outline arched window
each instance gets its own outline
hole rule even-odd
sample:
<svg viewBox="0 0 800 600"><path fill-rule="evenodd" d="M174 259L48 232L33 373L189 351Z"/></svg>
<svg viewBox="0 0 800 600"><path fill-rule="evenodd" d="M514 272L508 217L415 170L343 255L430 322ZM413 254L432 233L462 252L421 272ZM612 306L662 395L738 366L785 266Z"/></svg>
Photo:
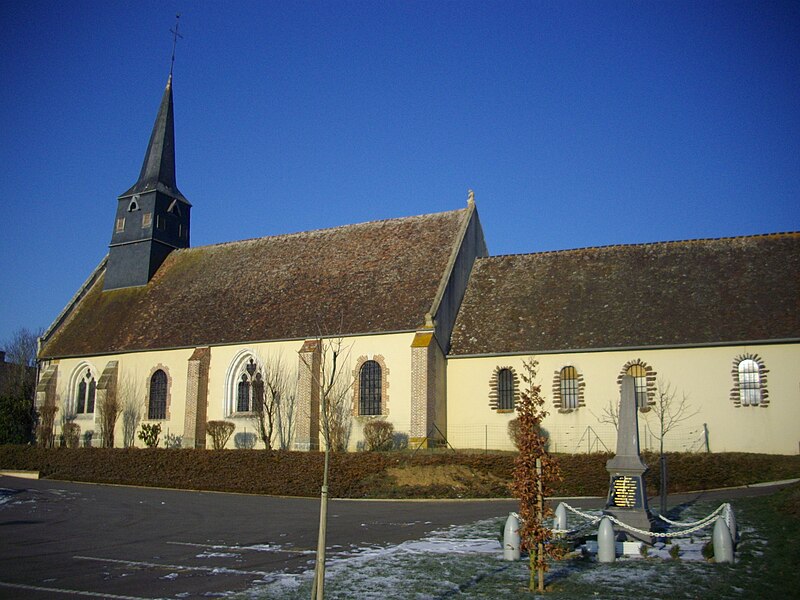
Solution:
<svg viewBox="0 0 800 600"><path fill-rule="evenodd" d="M754 360L749 358L741 361L738 366L739 393L742 406L756 406L761 403L762 397L761 377L759 364Z"/></svg>
<svg viewBox="0 0 800 600"><path fill-rule="evenodd" d="M159 369L152 374L150 381L150 389L148 409L148 419L153 420L166 419L167 405L167 375L163 370Z"/></svg>
<svg viewBox="0 0 800 600"><path fill-rule="evenodd" d="M361 367L359 374L359 415L381 415L382 404L381 399L382 385L381 381L382 377L381 368L379 364L374 360L367 360Z"/></svg>
<svg viewBox="0 0 800 600"><path fill-rule="evenodd" d="M88 367L78 381L75 394L75 410L76 414L92 414L94 411L96 391L96 381L91 371Z"/></svg>
<svg viewBox="0 0 800 600"><path fill-rule="evenodd" d="M509 368L504 368L497 372L498 390L498 410L512 410L515 408L514 403L514 377L512 372Z"/></svg>
<svg viewBox="0 0 800 600"><path fill-rule="evenodd" d="M560 376L560 394L563 409L578 409L579 401L578 375L575 366L568 366L561 369Z"/></svg>
<svg viewBox="0 0 800 600"><path fill-rule="evenodd" d="M627 369L626 374L634 378L634 385L636 404L637 408L644 408L648 406L647 379L647 375L645 367L640 364L634 364Z"/></svg>
<svg viewBox="0 0 800 600"><path fill-rule="evenodd" d="M237 403L236 412L249 412L251 407L250 404L250 382L247 374L243 373L239 382L237 392Z"/></svg>
<svg viewBox="0 0 800 600"><path fill-rule="evenodd" d="M258 407L263 405L265 387L263 376L261 372L261 367L252 356L245 356L234 370L235 379L233 385L232 396L228 411L232 414L254 412Z"/></svg>

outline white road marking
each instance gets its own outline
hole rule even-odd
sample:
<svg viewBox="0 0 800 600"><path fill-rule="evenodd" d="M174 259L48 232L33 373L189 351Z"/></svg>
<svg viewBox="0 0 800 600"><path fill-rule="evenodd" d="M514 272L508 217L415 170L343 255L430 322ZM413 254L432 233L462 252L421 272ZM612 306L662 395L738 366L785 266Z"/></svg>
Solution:
<svg viewBox="0 0 800 600"><path fill-rule="evenodd" d="M165 543L172 545L177 545L211 549L216 550L254 551L261 552L276 552L302 554L315 553L315 550L305 549L286 549L278 547L273 547L269 545L231 546L226 545L206 544L184 542L168 541Z"/></svg>
<svg viewBox="0 0 800 600"><path fill-rule="evenodd" d="M47 587L12 583L0 581L0 587L12 588L22 590L64 594L91 597L105 598L113 600L160 600L157 598L149 598L133 596L114 595L112 594L52 587Z"/></svg>
<svg viewBox="0 0 800 600"><path fill-rule="evenodd" d="M221 574L244 575L254 575L267 576L272 574L268 572L240 570L223 567L190 566L133 561L97 557L81 556L73 556L74 559L119 564L133 567L142 566L168 570L189 571L200 571Z"/></svg>

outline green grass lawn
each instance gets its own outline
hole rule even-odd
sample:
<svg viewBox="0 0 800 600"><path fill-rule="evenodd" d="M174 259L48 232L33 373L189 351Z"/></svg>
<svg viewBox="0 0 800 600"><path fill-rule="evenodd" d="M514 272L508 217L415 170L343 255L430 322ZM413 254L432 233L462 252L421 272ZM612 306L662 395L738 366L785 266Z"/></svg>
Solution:
<svg viewBox="0 0 800 600"><path fill-rule="evenodd" d="M796 544L800 536L800 483L769 497L735 500L733 505L741 535L734 566L698 561L635 557L607 565L576 556L554 564L547 577L548 591L543 597L554 599L687 598L717 599L736 598L795 598L800 596L800 557ZM512 563L502 561L502 553L497 537L506 515L500 515L496 519L438 532L425 539L386 548L359 548L332 554L326 579L326 598L369 599L510 598L529 597L526 591L528 572L525 560ZM311 573L300 575L278 575L253 587L243 598L310 598ZM718 504L698 503L687 510L681 518L701 517L713 511Z"/></svg>

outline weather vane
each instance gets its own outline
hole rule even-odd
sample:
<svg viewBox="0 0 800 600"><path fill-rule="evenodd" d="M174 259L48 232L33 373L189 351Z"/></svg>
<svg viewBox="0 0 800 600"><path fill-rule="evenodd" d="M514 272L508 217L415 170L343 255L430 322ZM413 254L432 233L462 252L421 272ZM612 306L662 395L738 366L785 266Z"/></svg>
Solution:
<svg viewBox="0 0 800 600"><path fill-rule="evenodd" d="M170 74L170 80L172 77L174 67L175 57L175 51L178 38L183 39L183 35L182 37L178 32L180 15L179 12L176 16L176 24L174 28L169 30L173 35L173 45L171 61Z"/></svg>

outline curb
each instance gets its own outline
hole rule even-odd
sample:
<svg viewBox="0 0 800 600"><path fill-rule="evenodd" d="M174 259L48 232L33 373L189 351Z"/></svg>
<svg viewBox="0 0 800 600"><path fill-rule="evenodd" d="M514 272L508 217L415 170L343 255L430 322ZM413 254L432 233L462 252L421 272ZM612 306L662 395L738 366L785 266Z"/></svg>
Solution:
<svg viewBox="0 0 800 600"><path fill-rule="evenodd" d="M0 476L4 476L20 478L31 479L39 479L40 475L39 471L10 470L0 470Z"/></svg>

